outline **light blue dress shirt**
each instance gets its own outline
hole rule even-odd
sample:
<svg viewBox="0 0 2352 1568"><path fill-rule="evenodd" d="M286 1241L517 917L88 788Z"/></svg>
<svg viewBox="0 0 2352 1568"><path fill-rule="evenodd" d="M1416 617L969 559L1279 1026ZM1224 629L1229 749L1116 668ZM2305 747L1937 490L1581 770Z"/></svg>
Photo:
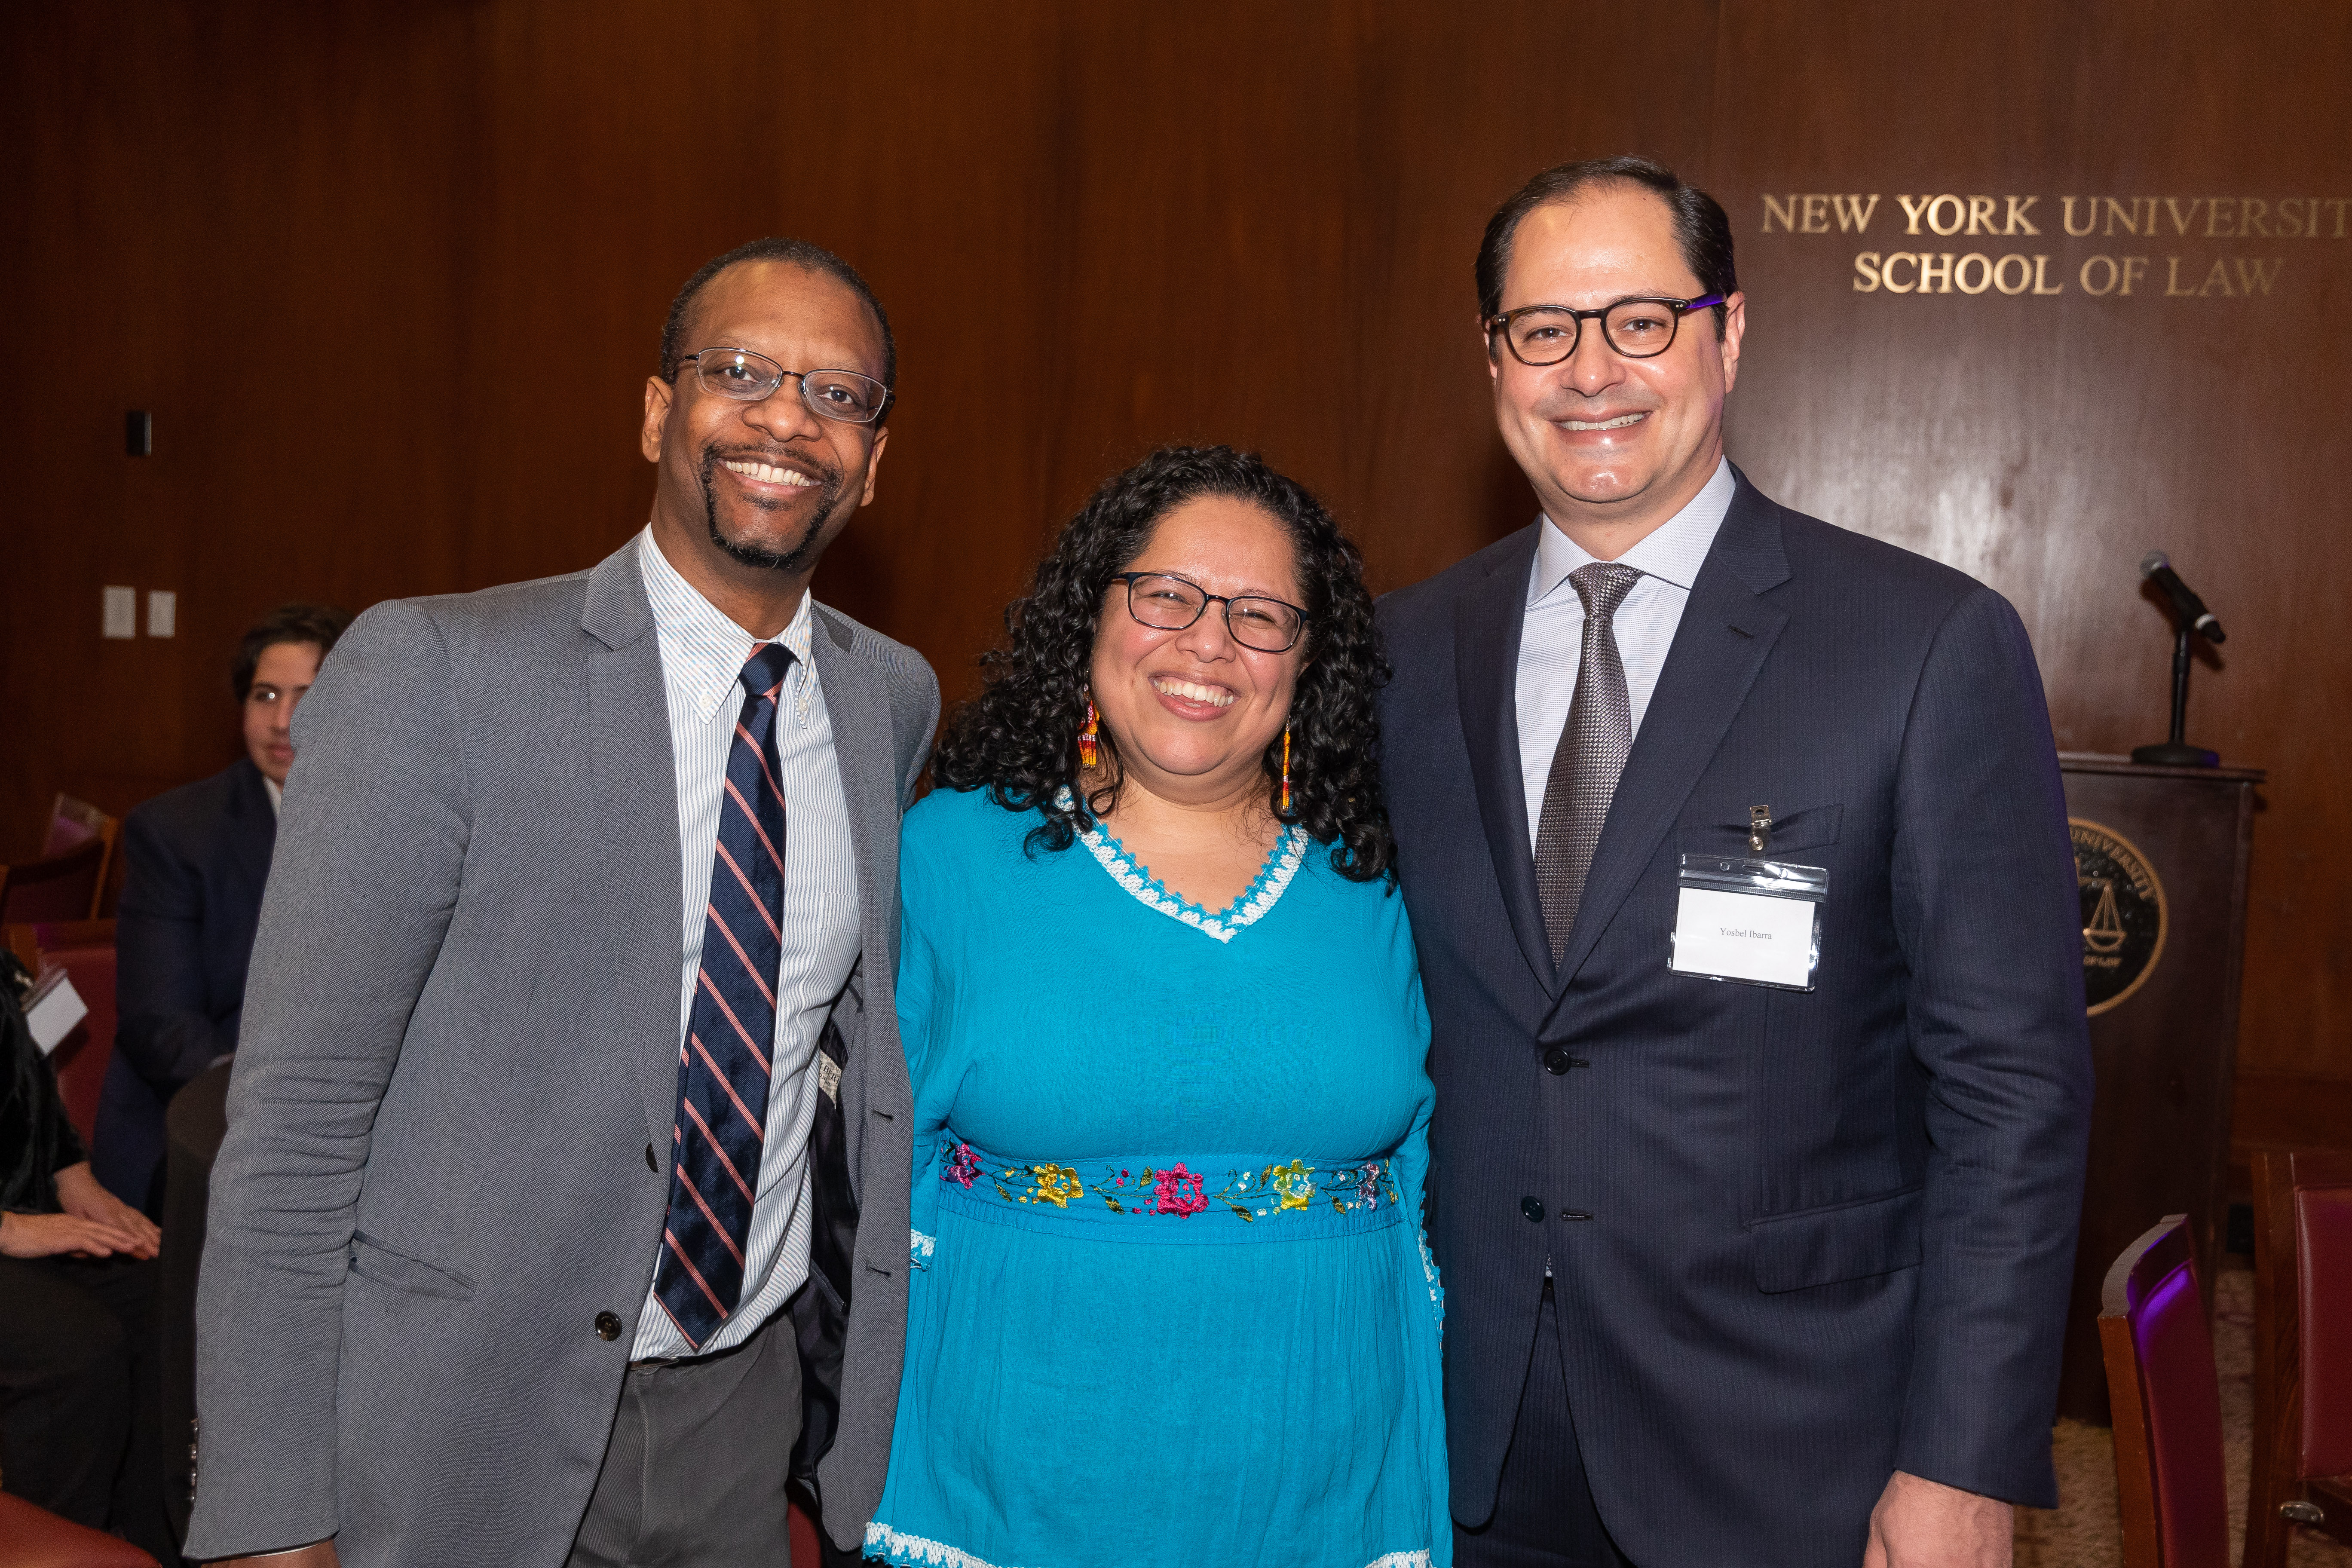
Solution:
<svg viewBox="0 0 2352 1568"><path fill-rule="evenodd" d="M1547 518L1543 520L1529 583L1517 673L1516 703L1530 845L1538 830L1548 777L1570 712L1580 663L1585 616L1580 598L1568 579L1574 571L1597 560ZM1617 559L1643 574L1615 612L1613 626L1625 675L1636 736L1695 581L1737 489L1728 460L1722 460L1707 483L1681 510Z"/></svg>

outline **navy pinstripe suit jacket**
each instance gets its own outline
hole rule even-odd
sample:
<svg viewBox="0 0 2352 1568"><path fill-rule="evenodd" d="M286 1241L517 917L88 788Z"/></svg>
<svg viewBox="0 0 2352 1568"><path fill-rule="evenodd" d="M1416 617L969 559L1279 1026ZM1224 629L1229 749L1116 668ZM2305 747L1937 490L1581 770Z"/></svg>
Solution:
<svg viewBox="0 0 2352 1568"><path fill-rule="evenodd" d="M1437 1103L1428 1226L1447 1288L1446 1398L1455 1517L1473 1526L1489 1517L1527 1370L1548 1257L1556 1273L1570 1400L1596 1502L1618 1543L1636 1563L1858 1563L1871 1507L1894 1469L2032 1505L2055 1503L2049 1436L2087 1135L2092 1078L2081 991L2078 899L2049 721L2030 643L2008 602L1958 572L1775 505L1745 479L1697 578L1605 822L1565 963L1553 967L1541 921L1518 758L1514 677L1536 530L1525 530L1379 606L1396 677L1382 699L1387 793L1431 1010ZM1744 854L1750 805L1778 819L1770 854L1830 869L1816 989L1808 994L1672 974L1666 969L1681 852Z"/></svg>

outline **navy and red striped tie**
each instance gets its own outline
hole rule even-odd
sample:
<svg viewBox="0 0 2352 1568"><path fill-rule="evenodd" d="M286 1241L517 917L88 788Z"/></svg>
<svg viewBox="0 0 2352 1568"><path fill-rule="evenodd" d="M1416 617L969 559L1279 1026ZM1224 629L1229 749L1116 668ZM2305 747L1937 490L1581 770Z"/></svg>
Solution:
<svg viewBox="0 0 2352 1568"><path fill-rule="evenodd" d="M673 1131L673 1180L655 1288L657 1298L685 1338L698 1350L740 1306L770 1089L784 887L785 815L774 739L782 687L793 656L778 643L756 648L739 676L747 691L728 758L697 986L680 1059L678 1110Z"/></svg>

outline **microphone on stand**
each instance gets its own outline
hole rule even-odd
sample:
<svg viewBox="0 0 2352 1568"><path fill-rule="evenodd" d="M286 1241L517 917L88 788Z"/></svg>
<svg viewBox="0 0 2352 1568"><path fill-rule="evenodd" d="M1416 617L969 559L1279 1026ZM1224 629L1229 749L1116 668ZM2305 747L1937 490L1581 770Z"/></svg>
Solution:
<svg viewBox="0 0 2352 1568"><path fill-rule="evenodd" d="M2164 551L2150 551L2140 563L2141 576L2156 584L2167 595L2185 626L2217 645L2227 640L2225 632L2197 595L2191 591L2172 568Z"/></svg>
<svg viewBox="0 0 2352 1568"><path fill-rule="evenodd" d="M2164 551L2153 550L2140 561L2142 578L2155 584L2168 599L2176 618L2169 735L2166 742L2135 748L2131 755L2135 763L2148 765L2180 767L2214 767L2220 763L2217 753L2185 743L2185 720L2192 636L2201 636L2213 645L2225 641L2225 631L2199 597L2173 570Z"/></svg>

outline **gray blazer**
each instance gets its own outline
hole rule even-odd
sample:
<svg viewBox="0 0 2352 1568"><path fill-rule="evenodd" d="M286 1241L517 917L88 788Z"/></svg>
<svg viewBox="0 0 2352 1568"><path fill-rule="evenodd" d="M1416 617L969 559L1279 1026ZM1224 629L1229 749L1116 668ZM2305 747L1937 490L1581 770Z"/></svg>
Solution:
<svg viewBox="0 0 2352 1568"><path fill-rule="evenodd" d="M343 1564L561 1564L592 1493L654 1266L666 1203L677 1083L679 866L674 776L657 637L631 545L586 574L371 608L341 640L299 714L299 747L253 957L226 1140L214 1173L198 1302L199 1488L186 1550L198 1558L278 1549L335 1534ZM865 951L835 1008L828 1040L846 1056L835 1106L856 1215L838 1422L820 1468L830 1533L856 1542L880 1494L900 1373L906 1289L909 1089L895 1017L898 823L939 718L937 679L915 652L819 605L814 657L837 750L859 873Z"/></svg>

